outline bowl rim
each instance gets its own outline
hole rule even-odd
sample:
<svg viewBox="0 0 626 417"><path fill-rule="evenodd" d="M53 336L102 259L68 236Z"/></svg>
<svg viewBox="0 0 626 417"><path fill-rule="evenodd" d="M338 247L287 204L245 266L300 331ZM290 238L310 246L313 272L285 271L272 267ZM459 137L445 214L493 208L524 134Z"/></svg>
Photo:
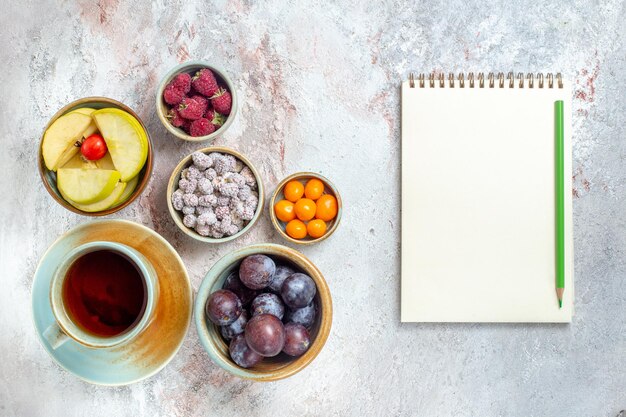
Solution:
<svg viewBox="0 0 626 417"><path fill-rule="evenodd" d="M235 87L231 79L222 69L202 60L190 60L182 63L169 70L161 80L156 92L155 102L156 110L159 119L168 132L180 139L191 142L201 142L209 140L213 140L226 132L233 122L237 113L238 99ZM190 136L180 129L173 126L167 121L163 110L165 106L162 100L163 91L168 83L178 74L192 67L202 67L210 69L214 72L226 83L232 98L231 112L222 126L214 132L208 135L198 137Z"/></svg>
<svg viewBox="0 0 626 417"><path fill-rule="evenodd" d="M208 146L194 151L183 158L173 170L167 185L166 195L168 210L171 217L180 230L190 237L202 242L215 244L227 242L238 238L248 232L260 218L264 208L265 192L263 182L259 173L250 160L240 153L231 148L219 146ZM193 230L185 226L178 211L174 208L171 201L171 197L174 191L174 184L182 171L190 161L194 152L202 152L206 154L214 152L226 153L231 155L242 161L253 173L257 182L258 196L258 205L253 218L249 222L246 226L237 233L231 236L226 236L222 238L214 238L202 236Z"/></svg>
<svg viewBox="0 0 626 417"><path fill-rule="evenodd" d="M78 99L71 102L59 109L50 119L44 128L39 141L38 152L38 170L44 186L53 199L67 210L82 215L90 217L101 217L115 213L123 209L135 201L143 192L150 180L153 168L153 149L152 140L149 132L139 115L131 108L123 103L111 98L102 96L91 96ZM43 138L47 130L57 119L71 111L78 106L87 107L89 103L101 103L113 105L131 114L139 123L146 134L148 141L148 151L145 164L142 170L146 170L130 197L123 203L108 209L96 212L86 212L78 209L70 204L55 193L45 174L50 171L45 165L42 153Z"/></svg>
<svg viewBox="0 0 626 417"><path fill-rule="evenodd" d="M294 173L284 178L276 187L271 197L268 209L270 213L271 222L274 227L284 239L296 244L303 245L312 245L328 238L335 232L339 225L342 215L342 200L339 192L336 186L327 178L319 173L302 171ZM289 236L281 225L282 222L276 217L274 210L274 206L279 193L281 193L284 187L289 181L302 179L304 177L312 177L320 180L331 190L333 195L337 201L338 210L332 226L328 229L324 235L318 238L306 240L301 240L295 239Z"/></svg>
<svg viewBox="0 0 626 417"><path fill-rule="evenodd" d="M306 367L318 356L325 344L330 334L333 313L332 299L328 285L320 270L304 254L290 247L271 243L261 243L247 246L228 253L217 261L209 270L203 279L197 292L194 303L194 318L199 339L212 361L225 370L238 377L263 382L280 380L292 376ZM205 318L204 307L209 296L225 270L247 256L260 253L272 256L283 256L304 270L315 281L320 299L319 311L323 312L318 332L309 349L301 356L296 358L286 366L276 371L257 371L240 367L229 360L225 360L211 340L209 333L209 326Z"/></svg>

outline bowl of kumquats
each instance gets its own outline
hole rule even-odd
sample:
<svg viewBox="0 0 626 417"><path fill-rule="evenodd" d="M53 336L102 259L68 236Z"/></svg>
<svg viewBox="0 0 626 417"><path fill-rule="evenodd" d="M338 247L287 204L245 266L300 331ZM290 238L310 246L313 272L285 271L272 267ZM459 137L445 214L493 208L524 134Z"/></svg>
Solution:
<svg viewBox="0 0 626 417"><path fill-rule="evenodd" d="M279 183L270 201L270 214L272 223L276 229L286 240L299 244L312 244L323 240L330 236L337 228L341 219L342 203L338 190L328 179L318 174L310 172L301 172L290 175Z"/></svg>

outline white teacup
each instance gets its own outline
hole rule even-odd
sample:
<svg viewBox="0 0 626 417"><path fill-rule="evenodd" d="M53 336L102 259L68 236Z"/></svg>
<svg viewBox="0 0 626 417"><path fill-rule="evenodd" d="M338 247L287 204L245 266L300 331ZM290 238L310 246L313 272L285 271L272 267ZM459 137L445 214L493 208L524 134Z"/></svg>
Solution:
<svg viewBox="0 0 626 417"><path fill-rule="evenodd" d="M148 326L154 315L157 303L159 290L156 272L148 260L136 250L126 245L113 242L97 241L81 245L69 252L57 268L51 281L50 294L50 300L52 311L56 321L45 330L43 335L54 350L58 348L71 339L87 347L94 348L107 348L129 342L136 337ZM103 250L111 251L123 256L135 266L145 284L145 306L141 314L129 328L121 333L113 336L100 336L87 332L72 319L64 303L63 288L69 270L76 260L89 253Z"/></svg>

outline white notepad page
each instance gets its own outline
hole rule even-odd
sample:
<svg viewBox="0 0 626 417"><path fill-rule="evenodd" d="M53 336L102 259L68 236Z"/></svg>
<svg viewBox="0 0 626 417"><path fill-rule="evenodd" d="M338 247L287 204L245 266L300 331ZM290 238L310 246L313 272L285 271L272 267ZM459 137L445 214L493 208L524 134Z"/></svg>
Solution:
<svg viewBox="0 0 626 417"><path fill-rule="evenodd" d="M449 87L429 86L410 88L408 80L402 84L402 196L401 321L406 322L570 322L573 311L573 282L571 106L570 84L565 83L563 88L540 88L516 87L494 88L469 88ZM564 100L565 124L565 289L563 307L559 309L555 289L555 165L554 104L556 100Z"/></svg>

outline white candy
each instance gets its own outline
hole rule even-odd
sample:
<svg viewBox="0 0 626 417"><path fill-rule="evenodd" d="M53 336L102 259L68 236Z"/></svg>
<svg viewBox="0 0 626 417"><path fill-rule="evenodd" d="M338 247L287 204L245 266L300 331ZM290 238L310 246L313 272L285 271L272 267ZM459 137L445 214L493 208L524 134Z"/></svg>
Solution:
<svg viewBox="0 0 626 417"><path fill-rule="evenodd" d="M210 180L204 177L203 177L198 180L197 189L200 193L207 195L213 193L213 186Z"/></svg>
<svg viewBox="0 0 626 417"><path fill-rule="evenodd" d="M195 227L197 220L196 216L192 214L188 214L184 216L183 220L183 224L187 227L191 228Z"/></svg>
<svg viewBox="0 0 626 417"><path fill-rule="evenodd" d="M182 171L177 190L172 195L172 204L175 209L184 212L183 223L186 227L192 228L202 236L208 236L216 239L237 234L254 216L259 204L256 179L251 169L242 162L231 155L214 152L207 155L200 152L193 152L192 157L193 163Z"/></svg>

